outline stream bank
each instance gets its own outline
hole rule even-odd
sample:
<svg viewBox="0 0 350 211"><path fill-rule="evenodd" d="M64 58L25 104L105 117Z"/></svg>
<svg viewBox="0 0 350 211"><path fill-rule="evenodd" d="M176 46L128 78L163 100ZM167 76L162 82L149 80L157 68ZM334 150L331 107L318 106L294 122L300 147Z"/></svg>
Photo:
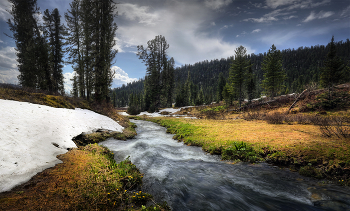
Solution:
<svg viewBox="0 0 350 211"><path fill-rule="evenodd" d="M201 148L193 146L187 146L183 143L172 139L173 135L166 133L166 129L154 123L137 120L131 120L138 125L136 129L138 135L133 139L126 142L117 140L112 138L99 144L107 147L115 153L114 159L118 162L130 156L130 159L144 175L142 191L148 192L154 196L156 201L167 201L172 210L345 210L350 209L350 191L349 187L343 187L327 184L320 184L317 180L299 175L298 173L276 167L265 163L253 164L241 162L234 165L221 161L219 156L207 154Z"/></svg>
<svg viewBox="0 0 350 211"><path fill-rule="evenodd" d="M229 121L221 120L194 120L174 118L156 118L134 117L132 118L145 120L154 122L166 128L168 133L175 134L173 138L186 144L192 146L199 146L206 152L211 154L220 155L223 160L232 160L235 162L243 161L253 163L263 161L297 172L304 176L322 179L321 183L333 183L345 186L350 186L350 144L344 140L329 140L313 132L315 126L309 125L302 125L303 129L297 125L273 125L265 123L261 121L253 122L238 119ZM305 140L298 139L277 142L278 137L283 137L292 139L304 135ZM265 131L274 131L283 131L269 134ZM253 140L247 140L249 136L253 136ZM313 139L320 139L323 141L317 142ZM267 138L273 135L277 138ZM268 141L259 141L259 139L265 139ZM249 130L243 134L243 130ZM299 133L292 132L301 130Z"/></svg>

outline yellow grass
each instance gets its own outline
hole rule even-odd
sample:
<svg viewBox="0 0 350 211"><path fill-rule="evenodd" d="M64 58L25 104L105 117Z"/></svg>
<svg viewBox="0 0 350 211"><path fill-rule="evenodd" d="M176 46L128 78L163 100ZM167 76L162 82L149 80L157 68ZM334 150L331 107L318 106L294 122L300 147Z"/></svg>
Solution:
<svg viewBox="0 0 350 211"><path fill-rule="evenodd" d="M350 167L350 140L335 138L329 138L322 135L318 127L314 125L286 124L269 124L264 121L257 120L251 121L247 121L239 118L239 115L233 115L233 119L221 120L193 119L158 118L159 120L172 121L176 121L191 125L197 128L192 130L192 134L183 138L186 143L186 139L195 140L196 145L202 146L204 150L209 151L211 147L219 147L225 149L232 145L233 142L244 142L252 145L258 151L263 151L265 147L271 152L276 151L283 152L285 156L297 159L302 158L304 162L318 161L318 163L327 162L337 164L343 162Z"/></svg>
<svg viewBox="0 0 350 211"><path fill-rule="evenodd" d="M137 193L131 190L141 183L142 174L137 170L135 166L128 161L121 164L115 164L111 157L112 156L108 150L97 145L89 145L80 149L74 149L65 154L59 156L63 163L36 175L31 181L21 186L17 187L10 192L4 193L0 193L0 210L101 210L141 210L141 204L145 204L152 196L139 190ZM162 210L159 206L156 210Z"/></svg>

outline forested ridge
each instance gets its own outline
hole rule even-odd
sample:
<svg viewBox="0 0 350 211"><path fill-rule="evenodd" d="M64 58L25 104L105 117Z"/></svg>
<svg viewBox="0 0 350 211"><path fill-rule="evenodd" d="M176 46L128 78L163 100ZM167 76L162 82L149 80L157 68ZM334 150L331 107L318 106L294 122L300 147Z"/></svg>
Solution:
<svg viewBox="0 0 350 211"><path fill-rule="evenodd" d="M324 62L331 46L329 45L319 45L308 47L300 47L297 49L287 49L281 50L281 54L282 66L286 74L284 94L300 92L304 89L306 85L313 83L319 84L321 70L324 66ZM181 86L184 86L189 76L193 89L192 93L198 95L201 87L204 95L204 103L207 104L217 100L219 77L221 72L224 79L229 79L229 70L234 57L232 56L227 58L217 59L209 61L207 60L191 64L187 64L176 68L174 73L175 80L174 99L181 91ZM122 107L127 106L131 94L137 96L141 96L144 91L144 79L127 84L113 90L115 98L115 106ZM261 82L263 78L262 64L267 55L266 51L265 53L253 54L246 55L246 58L251 61L253 73L255 76L256 88L252 96L257 97L261 96L263 90L261 86ZM345 64L350 64L350 40L348 39L345 41L334 42L336 49L336 53Z"/></svg>

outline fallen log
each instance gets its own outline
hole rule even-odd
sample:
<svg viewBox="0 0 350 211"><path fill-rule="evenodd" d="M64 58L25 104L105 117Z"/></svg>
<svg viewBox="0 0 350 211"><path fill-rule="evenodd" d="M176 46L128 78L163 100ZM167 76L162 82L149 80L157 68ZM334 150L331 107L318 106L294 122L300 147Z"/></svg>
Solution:
<svg viewBox="0 0 350 211"><path fill-rule="evenodd" d="M304 94L305 93L309 90L307 89L305 89L296 99L290 107L288 111L286 112L289 113L290 111L296 104Z"/></svg>

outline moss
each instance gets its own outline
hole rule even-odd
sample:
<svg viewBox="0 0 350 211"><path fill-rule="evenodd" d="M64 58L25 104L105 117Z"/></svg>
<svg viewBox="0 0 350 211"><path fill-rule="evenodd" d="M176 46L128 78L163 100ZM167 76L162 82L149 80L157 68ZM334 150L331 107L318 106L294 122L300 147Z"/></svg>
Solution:
<svg viewBox="0 0 350 211"><path fill-rule="evenodd" d="M126 141L127 139L131 139L138 134L136 133L135 129L136 125L130 122L128 127L124 129L122 133L113 131L104 130L100 130L96 132L88 134L83 133L77 136L72 139L77 146L85 146L89 144L99 143L100 142L104 141L109 138L113 138Z"/></svg>
<svg viewBox="0 0 350 211"><path fill-rule="evenodd" d="M303 175L303 176L319 178L320 180L320 178L324 178L323 174L322 176L322 172L321 170L310 165L306 165L308 166L301 167L299 170L299 174Z"/></svg>

